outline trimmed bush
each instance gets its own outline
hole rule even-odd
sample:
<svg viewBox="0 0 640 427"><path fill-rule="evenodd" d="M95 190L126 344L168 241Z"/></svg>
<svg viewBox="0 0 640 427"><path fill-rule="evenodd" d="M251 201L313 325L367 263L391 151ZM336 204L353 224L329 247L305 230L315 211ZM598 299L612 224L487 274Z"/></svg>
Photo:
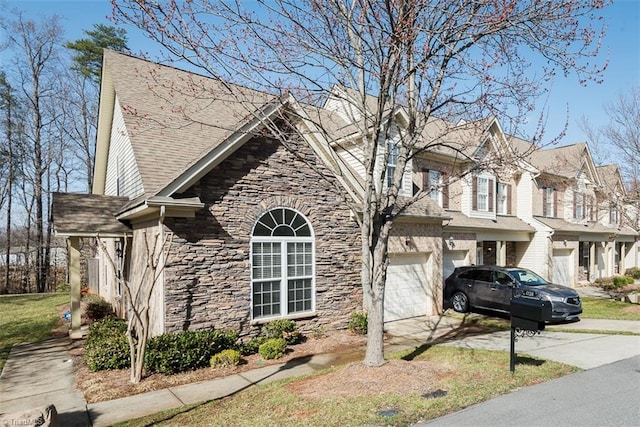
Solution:
<svg viewBox="0 0 640 427"><path fill-rule="evenodd" d="M634 279L640 279L640 268L636 267L634 267L626 270L625 274L628 276L632 277Z"/></svg>
<svg viewBox="0 0 640 427"><path fill-rule="evenodd" d="M284 338L289 345L295 344L301 341L302 336L298 330L296 322L288 319L279 319L267 323L264 328L267 339L278 338Z"/></svg>
<svg viewBox="0 0 640 427"><path fill-rule="evenodd" d="M613 287L617 289L622 288L628 284L628 280L627 282L628 277L626 276L614 276L613 279Z"/></svg>
<svg viewBox="0 0 640 427"><path fill-rule="evenodd" d="M259 346L259 353L262 358L266 360L275 359L282 357L285 353L287 345L285 338L272 338L269 339Z"/></svg>
<svg viewBox="0 0 640 427"><path fill-rule="evenodd" d="M145 360L145 368L147 372L152 373L173 374L201 368L209 366L212 355L234 347L238 337L236 332L225 330L197 330L195 331L185 331L160 335L149 340Z"/></svg>
<svg viewBox="0 0 640 427"><path fill-rule="evenodd" d="M100 297L94 297L86 304L85 313L88 318L93 321L99 320L109 316L113 316L114 312L113 308L111 304Z"/></svg>
<svg viewBox="0 0 640 427"><path fill-rule="evenodd" d="M108 317L92 323L89 327L88 333L84 347L85 352L83 357L88 367L91 371L95 371L113 369L122 369L130 367L130 356L129 347L126 335L127 328L127 324L124 320L113 317Z"/></svg>
<svg viewBox="0 0 640 427"><path fill-rule="evenodd" d="M251 339L247 342L242 344L240 347L241 354L246 356L258 353L259 346L268 340L268 338L263 336L259 336L261 337L256 337Z"/></svg>
<svg viewBox="0 0 640 427"><path fill-rule="evenodd" d="M348 330L354 333L363 335L367 334L368 327L368 323L367 314L364 312L352 312L350 320L348 324Z"/></svg>
<svg viewBox="0 0 640 427"><path fill-rule="evenodd" d="M239 365L241 356L238 350L231 349L227 349L212 356L210 360L210 366L214 368L221 367L235 366Z"/></svg>

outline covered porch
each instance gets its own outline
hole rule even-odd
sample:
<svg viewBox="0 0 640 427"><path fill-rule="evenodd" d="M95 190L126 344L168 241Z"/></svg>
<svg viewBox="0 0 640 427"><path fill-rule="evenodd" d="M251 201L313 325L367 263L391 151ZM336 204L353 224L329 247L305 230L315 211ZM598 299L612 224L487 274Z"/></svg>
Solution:
<svg viewBox="0 0 640 427"><path fill-rule="evenodd" d="M68 253L68 281L70 286L71 308L71 325L69 333L72 339L82 338L80 301L81 297L81 243L83 239L108 238L120 238L130 236L132 231L129 225L117 219L117 215L130 200L125 197L72 193L53 193L52 219L55 236L66 238Z"/></svg>

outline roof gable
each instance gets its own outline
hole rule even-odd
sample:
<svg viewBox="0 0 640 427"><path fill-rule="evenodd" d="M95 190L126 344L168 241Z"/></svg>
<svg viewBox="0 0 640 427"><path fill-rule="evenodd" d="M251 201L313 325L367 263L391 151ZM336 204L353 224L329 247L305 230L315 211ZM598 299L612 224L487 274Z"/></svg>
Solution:
<svg viewBox="0 0 640 427"><path fill-rule="evenodd" d="M154 195L179 177L196 162L223 142L253 119L252 115L264 108L265 104L274 100L275 96L232 85L213 79L106 50L103 61L104 76L102 81L98 144L96 152L96 174L106 173L106 161L103 157L108 151L112 113L108 112L115 107L115 96L117 96L143 184L146 196ZM101 188L94 188L94 192L101 192Z"/></svg>

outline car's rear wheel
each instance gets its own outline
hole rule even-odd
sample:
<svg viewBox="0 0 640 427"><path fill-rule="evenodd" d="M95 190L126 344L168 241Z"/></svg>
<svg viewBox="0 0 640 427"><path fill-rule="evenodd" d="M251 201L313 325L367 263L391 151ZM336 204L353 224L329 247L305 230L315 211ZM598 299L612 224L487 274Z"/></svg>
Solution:
<svg viewBox="0 0 640 427"><path fill-rule="evenodd" d="M459 291L453 294L452 299L452 304L453 308L456 312L465 313L469 312L469 304L468 297L463 292Z"/></svg>

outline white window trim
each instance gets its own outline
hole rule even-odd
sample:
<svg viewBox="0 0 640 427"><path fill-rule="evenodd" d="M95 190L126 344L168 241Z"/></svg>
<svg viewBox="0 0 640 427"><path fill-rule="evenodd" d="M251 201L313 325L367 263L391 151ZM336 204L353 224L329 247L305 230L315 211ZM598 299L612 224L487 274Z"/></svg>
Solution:
<svg viewBox="0 0 640 427"><path fill-rule="evenodd" d="M489 212L489 191L490 193L489 187L490 179L486 177L478 176L477 181L477 211L482 212ZM483 181L485 186L486 190L485 192L481 192L481 184ZM481 202L483 200L481 196L484 196L484 208Z"/></svg>
<svg viewBox="0 0 640 427"><path fill-rule="evenodd" d="M507 195L508 184L499 182L498 181L496 189L496 213L502 215L506 215L508 212L508 193Z"/></svg>
<svg viewBox="0 0 640 427"><path fill-rule="evenodd" d="M430 188L428 190L428 194L431 199L436 202L439 206L443 206L443 188L442 173L437 170L428 170L429 177L428 178Z"/></svg>
<svg viewBox="0 0 640 427"><path fill-rule="evenodd" d="M545 187L544 190L546 194L545 196L546 198L546 203L544 207L544 216L547 217L554 217L554 197L555 197L554 193L554 189L551 187Z"/></svg>
<svg viewBox="0 0 640 427"><path fill-rule="evenodd" d="M252 322L261 323L276 319L308 317L315 314L316 300L316 254L315 235L310 222L307 217L297 210L290 208L276 207L260 215L253 228L250 243L249 266L251 278L250 283L250 317ZM289 313L288 308L288 282L290 279L287 269L287 259L288 243L311 243L311 309L306 311L300 312ZM310 231L310 236L301 237L291 236L253 236L256 225L263 215L278 209L285 209L296 213L305 220ZM280 269L280 277L269 280L265 279L254 279L253 275L254 243L275 243L280 243L280 254L281 258ZM267 281L273 281L280 280L280 314L266 316L254 317L254 282ZM292 279L296 276L291 276Z"/></svg>

